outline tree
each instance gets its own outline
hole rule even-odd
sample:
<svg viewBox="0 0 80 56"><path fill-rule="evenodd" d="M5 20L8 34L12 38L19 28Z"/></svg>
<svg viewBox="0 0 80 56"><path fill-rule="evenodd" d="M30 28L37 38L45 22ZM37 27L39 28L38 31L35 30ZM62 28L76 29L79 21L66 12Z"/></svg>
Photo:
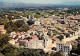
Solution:
<svg viewBox="0 0 80 56"><path fill-rule="evenodd" d="M53 31L53 35L56 35L57 32L54 30Z"/></svg>
<svg viewBox="0 0 80 56"><path fill-rule="evenodd" d="M24 31L26 32L29 28L29 26L25 24L26 23L22 20L18 20L20 21L12 22L13 21L7 22L5 24L5 28L7 31L7 33L9 33L13 31L14 31L18 32L19 30L19 32Z"/></svg>
<svg viewBox="0 0 80 56"><path fill-rule="evenodd" d="M28 29L29 31L29 26L27 25L22 25L24 26L20 27L19 31L23 31L27 32Z"/></svg>
<svg viewBox="0 0 80 56"><path fill-rule="evenodd" d="M34 14L36 15L33 17L38 18L42 15L36 14Z"/></svg>
<svg viewBox="0 0 80 56"><path fill-rule="evenodd" d="M1 52L0 55L0 56L4 56Z"/></svg>
<svg viewBox="0 0 80 56"><path fill-rule="evenodd" d="M80 55L80 46L76 47L78 48L73 48L70 53L71 53L71 56L73 56L72 53L78 54L76 56ZM78 45L80 45L79 43Z"/></svg>
<svg viewBox="0 0 80 56"><path fill-rule="evenodd" d="M0 33L1 37L0 38L0 47L2 47L7 44L8 44L8 42L11 38L11 36L10 38L8 34L1 35Z"/></svg>
<svg viewBox="0 0 80 56"><path fill-rule="evenodd" d="M8 33L12 32L13 31L11 27L9 27L6 29Z"/></svg>
<svg viewBox="0 0 80 56"><path fill-rule="evenodd" d="M5 45L2 49L1 53L2 53L6 56L14 56L18 55L18 52L16 48L10 44Z"/></svg>
<svg viewBox="0 0 80 56"><path fill-rule="evenodd" d="M50 56L64 56L59 52L55 52L57 53L51 53Z"/></svg>
<svg viewBox="0 0 80 56"><path fill-rule="evenodd" d="M18 27L20 27L24 24L26 23L22 20L18 20L20 21L16 21L14 24Z"/></svg>

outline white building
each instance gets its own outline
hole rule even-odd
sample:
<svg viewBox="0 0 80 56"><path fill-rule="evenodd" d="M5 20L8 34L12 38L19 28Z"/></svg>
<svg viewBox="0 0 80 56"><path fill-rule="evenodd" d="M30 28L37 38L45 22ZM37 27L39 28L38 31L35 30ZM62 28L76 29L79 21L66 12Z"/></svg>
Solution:
<svg viewBox="0 0 80 56"><path fill-rule="evenodd" d="M72 49L72 45L67 43L62 42L58 42L60 43L57 43L57 51L63 52L64 56L70 56L67 54L70 54L70 52Z"/></svg>
<svg viewBox="0 0 80 56"><path fill-rule="evenodd" d="M52 48L52 39L48 38L46 38L45 41L45 48Z"/></svg>
<svg viewBox="0 0 80 56"><path fill-rule="evenodd" d="M20 47L22 44L25 48L36 49L43 49L44 47L44 41L42 40L36 40L32 39L32 40L27 41L29 40L20 40L19 43Z"/></svg>

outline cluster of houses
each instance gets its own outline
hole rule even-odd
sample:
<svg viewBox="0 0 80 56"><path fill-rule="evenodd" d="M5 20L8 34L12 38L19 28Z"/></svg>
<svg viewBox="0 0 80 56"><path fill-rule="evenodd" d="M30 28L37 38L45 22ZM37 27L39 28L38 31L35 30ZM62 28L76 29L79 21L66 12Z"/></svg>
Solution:
<svg viewBox="0 0 80 56"><path fill-rule="evenodd" d="M42 49L46 52L52 51L56 52L59 51L63 52L64 56L68 56L68 55L72 49L73 45L75 47L74 43L75 44L77 44L77 42L75 42L76 38L77 40L79 36L80 38L80 22L76 19L73 18L72 20L71 17L69 17L65 19L66 18L63 19L59 18L55 18L55 16L51 16L53 17L45 18L39 18L35 20L36 19L32 19L35 21L34 24L30 25L30 29L26 32L11 32L10 35L13 39L8 42L10 43L17 46L18 47L28 48L33 49ZM80 17L78 18L79 20L80 18ZM55 35L54 33L55 30Z"/></svg>

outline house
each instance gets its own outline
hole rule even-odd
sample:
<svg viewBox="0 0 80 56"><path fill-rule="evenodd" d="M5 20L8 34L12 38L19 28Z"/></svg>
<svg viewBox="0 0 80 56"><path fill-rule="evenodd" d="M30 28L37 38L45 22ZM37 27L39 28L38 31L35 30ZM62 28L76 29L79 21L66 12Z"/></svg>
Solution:
<svg viewBox="0 0 80 56"><path fill-rule="evenodd" d="M21 45L25 47L25 48L36 49L43 49L44 47L44 40L39 40L37 36L35 35L31 37L33 39L25 40L19 40L19 46L21 46Z"/></svg>
<svg viewBox="0 0 80 56"><path fill-rule="evenodd" d="M37 40L38 40L38 39L37 35L35 35L30 38Z"/></svg>
<svg viewBox="0 0 80 56"><path fill-rule="evenodd" d="M42 40L33 40L33 39L29 41L28 44L28 48L35 49L43 49L44 47L44 41Z"/></svg>
<svg viewBox="0 0 80 56"><path fill-rule="evenodd" d="M63 52L64 56L70 56L67 54L70 54L70 52L72 49L72 45L68 43L60 42L58 42L57 45L57 51Z"/></svg>
<svg viewBox="0 0 80 56"><path fill-rule="evenodd" d="M17 36L16 33L17 32L11 32L10 35L13 39L14 38Z"/></svg>
<svg viewBox="0 0 80 56"><path fill-rule="evenodd" d="M43 49L44 47L44 43L43 45L44 41L42 40L36 40L30 39L32 40L27 41L29 40L20 40L19 42L19 46L21 46L21 45L25 47L25 48L36 49Z"/></svg>
<svg viewBox="0 0 80 56"><path fill-rule="evenodd" d="M21 20L25 20L23 19L13 19L12 22L15 22Z"/></svg>
<svg viewBox="0 0 80 56"><path fill-rule="evenodd" d="M13 39L7 42L11 43L9 44L15 45L15 40Z"/></svg>
<svg viewBox="0 0 80 56"><path fill-rule="evenodd" d="M40 22L39 21L35 21L34 24L36 25L40 25Z"/></svg>
<svg viewBox="0 0 80 56"><path fill-rule="evenodd" d="M52 48L52 39L48 38L45 38L45 48Z"/></svg>
<svg viewBox="0 0 80 56"><path fill-rule="evenodd" d="M21 45L25 47L26 47L26 42L28 42L28 40L19 40L19 46L21 46Z"/></svg>
<svg viewBox="0 0 80 56"><path fill-rule="evenodd" d="M7 33L6 32L5 28L4 30L4 25L0 25L0 32L3 34Z"/></svg>

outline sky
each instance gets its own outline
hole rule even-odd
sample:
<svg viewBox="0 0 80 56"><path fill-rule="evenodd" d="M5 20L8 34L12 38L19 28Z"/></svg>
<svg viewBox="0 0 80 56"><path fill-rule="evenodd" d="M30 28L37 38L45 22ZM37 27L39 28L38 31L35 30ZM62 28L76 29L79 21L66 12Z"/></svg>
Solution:
<svg viewBox="0 0 80 56"><path fill-rule="evenodd" d="M0 0L0 2L4 2L15 3L24 3L28 4L31 3L44 4L79 4L80 2L80 0Z"/></svg>

